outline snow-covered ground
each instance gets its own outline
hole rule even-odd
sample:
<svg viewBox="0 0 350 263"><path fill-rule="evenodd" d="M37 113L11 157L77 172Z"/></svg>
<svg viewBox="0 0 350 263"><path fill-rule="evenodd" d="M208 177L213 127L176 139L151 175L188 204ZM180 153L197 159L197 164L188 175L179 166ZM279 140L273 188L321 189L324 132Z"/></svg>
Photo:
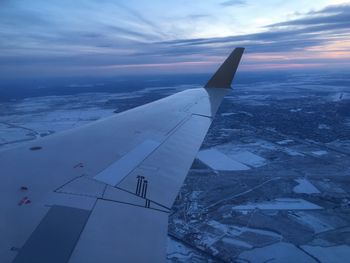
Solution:
<svg viewBox="0 0 350 263"><path fill-rule="evenodd" d="M208 166L215 170L226 171L234 171L249 170L250 168L242 163L239 162L232 159L226 155L219 151L213 148L211 149L203 150L198 153L197 158Z"/></svg>
<svg viewBox="0 0 350 263"><path fill-rule="evenodd" d="M350 260L350 246L346 245L342 245L338 246L327 247L311 246L302 246L303 249L312 255L316 258L321 262L328 263L342 263L349 262Z"/></svg>
<svg viewBox="0 0 350 263"><path fill-rule="evenodd" d="M324 150L318 150L316 151L312 151L312 155L313 154L317 156L322 156L328 154L328 152Z"/></svg>
<svg viewBox="0 0 350 263"><path fill-rule="evenodd" d="M184 260L185 261L191 259L192 255L192 254L191 250L190 250L182 244L173 240L168 237L167 242L168 246L167 247L167 254L168 254L167 258L170 259Z"/></svg>
<svg viewBox="0 0 350 263"><path fill-rule="evenodd" d="M267 210L307 210L322 209L322 207L307 201L303 199L283 198L277 198L276 200L258 203L250 203L242 205L235 206L231 209L236 210L252 210L256 209Z"/></svg>
<svg viewBox="0 0 350 263"><path fill-rule="evenodd" d="M275 244L261 248L256 248L249 251L245 251L239 255L239 258L251 262L273 262L294 263L296 262L301 263L317 263L314 259L298 248L292 244L283 242L280 242Z"/></svg>
<svg viewBox="0 0 350 263"><path fill-rule="evenodd" d="M329 125L325 124L319 124L318 127L318 129L325 130L330 130L331 128Z"/></svg>
<svg viewBox="0 0 350 263"><path fill-rule="evenodd" d="M290 109L291 114L292 113L296 113L302 111L302 108L297 108L295 109Z"/></svg>
<svg viewBox="0 0 350 263"><path fill-rule="evenodd" d="M283 148L282 150L287 154L291 156L304 156L304 154L297 151L293 149L289 148Z"/></svg>
<svg viewBox="0 0 350 263"><path fill-rule="evenodd" d="M260 238L264 239L268 239L270 243L273 242L279 242L283 238L278 234L270 231L234 225L226 225L214 220L207 221L207 226L212 227L207 231L201 233L200 244L209 249L215 251L217 247L218 242L222 242L229 246L237 247L244 250L253 248L255 244L255 240ZM252 239L253 235L256 238Z"/></svg>
<svg viewBox="0 0 350 263"><path fill-rule="evenodd" d="M212 262L212 261L203 257L197 253L196 253L188 247L181 243L173 239L168 237L167 240L167 262L185 263L190 262L203 262L204 260L207 262Z"/></svg>
<svg viewBox="0 0 350 263"><path fill-rule="evenodd" d="M313 214L309 212L301 211L297 211L293 215L289 215L295 220L307 226L315 232L313 233L318 233L326 231L333 229L333 227L323 218L318 215Z"/></svg>
<svg viewBox="0 0 350 263"><path fill-rule="evenodd" d="M274 232L265 230L252 228L250 227L246 227L234 225L226 225L214 220L211 220L206 223L210 226L213 227L218 230L225 234L229 235L233 237L236 237L248 232L257 234L267 236L273 237L278 239L282 239L282 236Z"/></svg>
<svg viewBox="0 0 350 263"><path fill-rule="evenodd" d="M279 141L278 140L277 144L282 145L287 145L294 142L294 141L290 139L287 139Z"/></svg>
<svg viewBox="0 0 350 263"><path fill-rule="evenodd" d="M225 243L236 246L237 247L239 247L247 249L251 249L254 247L248 243L244 241L240 240L230 237L225 237L221 240Z"/></svg>
<svg viewBox="0 0 350 263"><path fill-rule="evenodd" d="M296 193L315 194L317 194L321 192L311 183L306 179L300 178L299 179L295 179L295 181L299 184L293 188L293 191Z"/></svg>
<svg viewBox="0 0 350 263"><path fill-rule="evenodd" d="M255 154L248 151L244 151L237 153L228 155L231 159L253 167L259 167L265 164L266 162L267 161L263 158Z"/></svg>
<svg viewBox="0 0 350 263"><path fill-rule="evenodd" d="M223 144L216 147L203 150L198 153L197 158L208 166L215 170L222 171L235 171L248 170L251 168L255 168L260 167L267 164L267 160L259 155L247 149L255 149L260 145L248 145L242 146L229 143L230 144Z"/></svg>
<svg viewBox="0 0 350 263"><path fill-rule="evenodd" d="M238 113L222 113L221 115L222 117L226 117L231 116L236 114Z"/></svg>
<svg viewBox="0 0 350 263"><path fill-rule="evenodd" d="M338 231L348 225L348 218L344 212L341 217L337 215L343 206L347 209L348 196L345 177L339 183L334 176L338 173L329 166L322 166L322 162L315 163L321 167L318 171L314 161L328 156L331 163L335 155L331 148L343 150L350 149L350 140L337 139L323 145L317 144L317 137L309 136L316 141L304 140L279 130L277 125L269 119L265 126L256 127L256 121L238 126L239 118L251 120L258 115L256 108L240 107L241 104L254 106L261 105L272 106L265 95L227 96L227 101L240 103L237 108L227 107L221 115L224 124L213 127L219 129L222 136L222 140L217 137L214 144L206 143L205 147L213 147L202 151L198 155L198 159L215 170L234 171L220 174L220 180L207 169L192 170L193 179L186 182L183 197L178 203L188 203L182 208L179 204L173 211L179 219L170 220L177 230L169 233L180 240L168 238L167 262L211 262L208 254L224 258L225 254L232 253L231 259L236 261L237 251L244 251L237 262L316 262L306 251L322 262L342 262L349 257L349 245L335 246L337 244L346 244L346 230L338 235ZM158 88L148 88L138 92L113 94L101 93L79 94L72 96L55 96L27 99L11 103L10 107L0 107L0 146L9 142L33 139L63 130L76 127L113 114L113 111L123 109L122 105L130 107L144 102L143 96L151 92L157 94L174 93L167 86ZM303 107L292 103L286 108L290 115L317 114L318 108ZM336 130L328 119L321 119L315 125L318 133L329 133ZM337 92L327 100L342 101L349 97L346 92ZM309 199L275 198L281 196L298 196L298 194L315 194ZM222 202L223 206L214 206L210 209L205 210L211 203L206 203L207 199L216 203ZM201 244L210 251L205 256L199 252L203 248ZM304 131L302 126L291 127L295 131ZM232 209L232 200L237 200L239 196L239 203ZM295 245L280 241L286 241L302 245L302 250ZM189 88L185 85L176 87L178 91ZM291 230L293 236L283 232L283 228ZM333 180L321 178L323 172ZM193 229L197 231L198 237L192 237ZM271 180L270 176L282 178L277 180ZM292 179L299 184L293 188ZM277 96L288 96L284 91ZM254 128L250 134L249 125ZM107 103L114 100L113 106ZM264 130L270 131L266 134L262 134ZM319 90L319 86L315 86L314 90ZM280 82L275 86L280 88ZM344 199L338 199L339 194ZM317 240L312 240L315 234ZM224 246L224 251L218 251ZM302 178L306 174L308 179ZM279 220L283 220L282 227ZM225 175L227 180L222 180ZM224 211L224 216L219 211Z"/></svg>
<svg viewBox="0 0 350 263"><path fill-rule="evenodd" d="M335 93L334 95L331 95L331 100L334 101L338 101L336 102L348 99L350 99L350 93L344 92L337 92L339 93Z"/></svg>
<svg viewBox="0 0 350 263"><path fill-rule="evenodd" d="M11 102L7 102L0 104L0 147L5 148L12 144L11 147L16 143L20 143L26 141L31 140L58 132L77 127L99 119L113 115L115 111L122 105L126 99L134 99L141 98L152 90L145 89L136 92L126 93L84 93L72 95L33 97Z"/></svg>

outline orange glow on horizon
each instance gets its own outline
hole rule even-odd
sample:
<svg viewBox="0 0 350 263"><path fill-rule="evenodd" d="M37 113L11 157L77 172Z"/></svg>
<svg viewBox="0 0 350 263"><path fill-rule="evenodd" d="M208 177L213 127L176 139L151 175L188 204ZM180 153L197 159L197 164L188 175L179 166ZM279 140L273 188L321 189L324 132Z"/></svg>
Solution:
<svg viewBox="0 0 350 263"><path fill-rule="evenodd" d="M348 41L336 41L330 42L326 45L322 46L316 46L302 50L286 52L272 52L264 53L260 52L254 53L249 53L249 48L243 59L241 67L241 71L248 71L302 69L337 68L342 67L346 67L350 65L350 40ZM194 55L190 57L187 57L187 61L161 62L134 64L107 65L103 66L95 67L96 70L113 72L117 71L126 73L129 68L144 73L162 73L166 71L169 73L182 73L189 72L198 73L211 72L217 68L222 62L225 57L221 56L198 56Z"/></svg>

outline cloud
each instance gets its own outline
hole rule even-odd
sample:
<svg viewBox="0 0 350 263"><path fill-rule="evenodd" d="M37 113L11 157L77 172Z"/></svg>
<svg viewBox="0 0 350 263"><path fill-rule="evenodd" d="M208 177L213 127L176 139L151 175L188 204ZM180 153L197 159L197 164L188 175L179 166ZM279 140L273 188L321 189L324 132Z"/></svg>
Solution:
<svg viewBox="0 0 350 263"><path fill-rule="evenodd" d="M230 6L245 5L246 3L246 1L244 0L229 0L227 1L221 2L220 5L225 6Z"/></svg>
<svg viewBox="0 0 350 263"><path fill-rule="evenodd" d="M187 16L186 15L186 19L201 19L210 17L210 15L208 14L191 14Z"/></svg>
<svg viewBox="0 0 350 263"><path fill-rule="evenodd" d="M49 5L27 5L17 6L13 4L0 10L0 36L1 40L0 45L0 68L4 75L17 77L21 68L31 73L40 75L41 70L51 71L55 74L60 74L74 68L83 72L88 69L103 68L116 68L125 66L140 65L167 65L167 71L170 64L179 65L197 65L201 67L201 63L214 64L222 59L233 47L242 46L247 47L247 53L251 55L250 64L262 63L262 57L269 63L269 58L274 54L281 54L282 59L279 63L303 64L311 63L315 66L320 61L317 54L331 49L339 52L337 42L350 41L350 5L329 6L321 10L298 14L298 18L269 25L264 28L262 32L221 37L195 38L179 39L172 31L152 21L150 17L137 11L133 8L105 0L101 3L96 1L83 1L78 3L89 7L77 6L69 1L61 0L64 4L55 6ZM186 21L206 19L206 10L199 10L198 13L184 15ZM350 52L350 46L342 45L341 52ZM329 61L330 55L324 55L322 59ZM244 1L225 1L237 4ZM66 4L72 5L71 9L66 7ZM259 54L254 60L254 54Z"/></svg>
<svg viewBox="0 0 350 263"><path fill-rule="evenodd" d="M149 29L160 36L165 37L168 35L159 29L159 26L158 26L150 20L148 19L142 14L136 10L123 4L120 2L119 2L115 4L117 5L121 8L122 8L135 18L148 27L148 29Z"/></svg>
<svg viewBox="0 0 350 263"><path fill-rule="evenodd" d="M183 49L183 52L196 52L196 49L200 50L212 48L222 50L233 46L242 45L248 47L250 52L286 52L296 50L303 50L312 47L326 44L331 41L336 40L344 40L349 39L350 17L350 5L344 5L340 6L332 6L316 12L309 12L301 18L274 24L267 26L265 32L216 38L181 39L170 41L166 41L158 43L179 50Z"/></svg>
<svg viewBox="0 0 350 263"><path fill-rule="evenodd" d="M314 26L319 26L321 29L321 26L328 26L332 25L336 28L340 29L341 28L349 28L350 18L350 5L340 5L338 6L330 6L323 9L319 11L314 11L307 13L304 17L297 19L282 22L273 24L268 26L269 28L278 27L303 26L303 27Z"/></svg>

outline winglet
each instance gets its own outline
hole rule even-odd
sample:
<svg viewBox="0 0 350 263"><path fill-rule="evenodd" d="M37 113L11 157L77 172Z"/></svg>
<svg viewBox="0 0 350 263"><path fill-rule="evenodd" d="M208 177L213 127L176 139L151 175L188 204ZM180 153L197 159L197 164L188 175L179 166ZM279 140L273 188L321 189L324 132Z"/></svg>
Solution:
<svg viewBox="0 0 350 263"><path fill-rule="evenodd" d="M205 86L205 88L230 88L231 86L232 81L236 72L242 56L244 51L244 48L235 48L233 51L212 77Z"/></svg>

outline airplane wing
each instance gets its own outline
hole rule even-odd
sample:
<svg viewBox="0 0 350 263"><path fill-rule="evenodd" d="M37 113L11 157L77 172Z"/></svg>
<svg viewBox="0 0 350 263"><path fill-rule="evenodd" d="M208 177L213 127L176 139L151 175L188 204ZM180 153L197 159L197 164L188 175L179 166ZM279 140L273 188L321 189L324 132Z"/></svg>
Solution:
<svg viewBox="0 0 350 263"><path fill-rule="evenodd" d="M228 93L244 49L236 48L221 66L204 88L187 90L165 98L74 129L69 130L33 141L20 147L1 151L0 158L0 262L30 263L125 262L164 262L166 257L166 243L168 216L172 205L210 126L223 97Z"/></svg>

